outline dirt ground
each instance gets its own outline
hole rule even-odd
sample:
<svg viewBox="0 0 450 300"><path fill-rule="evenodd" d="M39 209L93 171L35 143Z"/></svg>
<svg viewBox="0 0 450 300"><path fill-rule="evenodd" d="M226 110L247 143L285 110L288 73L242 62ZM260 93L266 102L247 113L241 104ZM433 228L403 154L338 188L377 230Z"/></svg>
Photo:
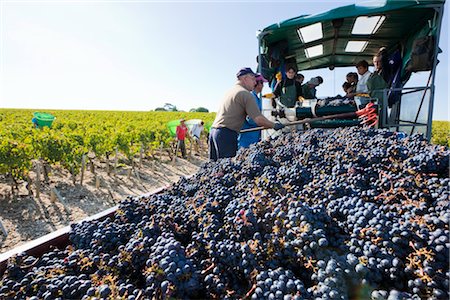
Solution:
<svg viewBox="0 0 450 300"><path fill-rule="evenodd" d="M13 248L75 222L114 206L129 195L135 196L149 193L161 187L167 186L174 182L178 181L180 177L194 174L206 160L205 154L201 156L190 156L187 160L179 158L173 161L166 155L157 160L142 160L142 165L138 165L135 172L131 172L129 167L119 164L115 171L108 176L106 162L94 162L94 174L88 165L84 173L83 184L80 185L81 176L77 176L77 180L75 186L69 171L59 167L52 167L49 176L49 182L42 182L40 196L36 198L36 192L33 184L33 196L29 195L25 182L20 185L19 193L12 197L11 192L11 187L5 182L4 178L0 178L0 221L7 232L7 236L3 233L0 226L0 254ZM36 175L31 172L30 177L35 180ZM52 188L54 192L52 197Z"/></svg>

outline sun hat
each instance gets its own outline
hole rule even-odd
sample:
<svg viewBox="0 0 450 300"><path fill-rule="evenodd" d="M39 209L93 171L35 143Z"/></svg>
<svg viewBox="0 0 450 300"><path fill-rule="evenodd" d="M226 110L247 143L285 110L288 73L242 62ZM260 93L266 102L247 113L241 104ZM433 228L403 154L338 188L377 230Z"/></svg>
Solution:
<svg viewBox="0 0 450 300"><path fill-rule="evenodd" d="M261 74L257 73L256 73L255 77L256 81L268 82L268 80L264 78Z"/></svg>

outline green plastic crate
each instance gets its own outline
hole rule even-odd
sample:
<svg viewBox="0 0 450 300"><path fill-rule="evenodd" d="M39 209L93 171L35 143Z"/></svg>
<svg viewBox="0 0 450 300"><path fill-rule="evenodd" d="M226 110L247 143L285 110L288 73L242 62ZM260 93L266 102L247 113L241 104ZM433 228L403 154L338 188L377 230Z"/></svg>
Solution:
<svg viewBox="0 0 450 300"><path fill-rule="evenodd" d="M211 127L213 123L213 121L209 121L205 123L205 128L208 133L210 132Z"/></svg>
<svg viewBox="0 0 450 300"><path fill-rule="evenodd" d="M55 117L51 114L43 112L35 112L34 111L33 116L36 120L37 126L41 128L44 127L51 127L53 122L55 119Z"/></svg>
<svg viewBox="0 0 450 300"><path fill-rule="evenodd" d="M176 136L176 127L180 124L180 120L179 119L177 120L173 120L168 122L166 125L168 129L171 136L174 137Z"/></svg>

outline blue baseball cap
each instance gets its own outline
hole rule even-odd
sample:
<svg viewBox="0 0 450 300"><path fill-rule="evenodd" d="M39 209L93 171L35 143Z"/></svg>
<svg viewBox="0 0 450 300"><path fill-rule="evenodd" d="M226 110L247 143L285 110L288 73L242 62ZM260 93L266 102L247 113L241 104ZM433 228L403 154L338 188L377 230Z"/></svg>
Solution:
<svg viewBox="0 0 450 300"><path fill-rule="evenodd" d="M248 75L246 74L252 74L250 75L256 76L256 75L252 70L251 68L243 68L239 70L236 75L239 79L240 76Z"/></svg>

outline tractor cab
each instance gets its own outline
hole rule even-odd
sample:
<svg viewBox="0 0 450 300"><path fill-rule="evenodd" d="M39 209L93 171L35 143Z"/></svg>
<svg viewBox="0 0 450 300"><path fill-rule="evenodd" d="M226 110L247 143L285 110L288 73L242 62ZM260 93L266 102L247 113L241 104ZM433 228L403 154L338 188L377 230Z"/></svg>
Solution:
<svg viewBox="0 0 450 300"><path fill-rule="evenodd" d="M293 105L286 106L280 98L272 96L270 106L264 110L265 115L273 119L291 121L357 111L363 108L369 103L375 103L378 113L377 127L409 133L422 132L430 139L435 85L435 74L439 50L438 46L445 0L409 1L391 1L387 0L362 4L347 5L316 15L303 15L271 25L258 32L259 53L258 58L258 71L269 80L270 87L275 91L276 85L286 80L285 71L292 65L299 72L328 69L331 74L341 68L353 67L352 72L357 72L356 65L364 60L372 67L374 55L380 53L383 63L383 84L372 84L370 91L356 93L351 97L339 95L320 99L300 96ZM338 127L360 125L359 119L353 117L320 120L309 123L309 127ZM423 83L411 80L413 74L418 72L427 74ZM345 80L345 76L340 79L330 77L323 80L337 80L339 85ZM303 85L308 81L306 77Z"/></svg>

